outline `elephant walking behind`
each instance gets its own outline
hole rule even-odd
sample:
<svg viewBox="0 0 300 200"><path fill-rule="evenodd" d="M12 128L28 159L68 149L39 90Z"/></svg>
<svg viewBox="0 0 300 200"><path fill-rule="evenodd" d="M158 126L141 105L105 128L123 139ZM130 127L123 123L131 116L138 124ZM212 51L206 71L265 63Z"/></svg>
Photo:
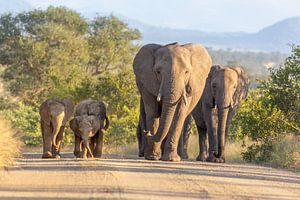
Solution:
<svg viewBox="0 0 300 200"><path fill-rule="evenodd" d="M91 157L96 157L100 158L102 156L103 142L103 137L105 132L109 126L109 120L106 114L106 107L103 102L90 99L79 102L75 109L75 113L74 117L70 122L70 127L74 133L75 139L74 156L84 158Z"/></svg>
<svg viewBox="0 0 300 200"><path fill-rule="evenodd" d="M67 99L59 100L61 99L49 99L45 101L41 104L39 112L40 114L40 119L41 129L43 140L43 153L42 158L60 158L60 154L61 142L63 138L63 134L66 124L69 120L74 110L74 106L71 100Z"/></svg>
<svg viewBox="0 0 300 200"><path fill-rule="evenodd" d="M212 67L206 82L205 88L201 99L195 108L192 113L198 130L199 138L199 155L196 159L200 161L221 162L225 162L225 147L226 137L229 131L231 121L236 112L241 101L247 97L249 85L249 80L245 72L239 67L225 67L218 65L212 66ZM207 137L209 146L207 153Z"/></svg>

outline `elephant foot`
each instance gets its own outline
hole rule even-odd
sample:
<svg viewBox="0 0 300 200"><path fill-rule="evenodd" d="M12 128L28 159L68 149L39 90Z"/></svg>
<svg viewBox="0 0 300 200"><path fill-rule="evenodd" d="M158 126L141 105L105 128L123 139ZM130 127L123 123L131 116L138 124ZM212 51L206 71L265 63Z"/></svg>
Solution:
<svg viewBox="0 0 300 200"><path fill-rule="evenodd" d="M162 158L163 161L168 161L177 162L181 161L181 159L179 155L178 155L176 151L173 151L169 153L164 153L163 157Z"/></svg>
<svg viewBox="0 0 300 200"><path fill-rule="evenodd" d="M138 157L144 157L144 153L140 153L139 152Z"/></svg>
<svg viewBox="0 0 300 200"><path fill-rule="evenodd" d="M221 163L225 163L225 158L223 157L219 158L218 157L216 162Z"/></svg>
<svg viewBox="0 0 300 200"><path fill-rule="evenodd" d="M207 160L205 155L198 155L196 159L198 161L202 161L203 162Z"/></svg>
<svg viewBox="0 0 300 200"><path fill-rule="evenodd" d="M102 156L102 154L94 154L94 158L101 158Z"/></svg>
<svg viewBox="0 0 300 200"><path fill-rule="evenodd" d="M188 159L189 158L187 153L188 152L184 151L181 157L181 159Z"/></svg>
<svg viewBox="0 0 300 200"><path fill-rule="evenodd" d="M145 155L145 159L150 160L160 160L161 156L152 154L148 154L150 155Z"/></svg>
<svg viewBox="0 0 300 200"><path fill-rule="evenodd" d="M52 153L48 151L44 153L43 152L42 158L47 158L45 159L52 158L53 158Z"/></svg>
<svg viewBox="0 0 300 200"><path fill-rule="evenodd" d="M139 151L138 156L140 157L144 157L144 151Z"/></svg>
<svg viewBox="0 0 300 200"><path fill-rule="evenodd" d="M55 155L56 160L57 159L60 159L62 157L60 156L62 155L59 154Z"/></svg>
<svg viewBox="0 0 300 200"><path fill-rule="evenodd" d="M208 162L218 162L218 158L217 158L213 155L209 155L206 160Z"/></svg>
<svg viewBox="0 0 300 200"><path fill-rule="evenodd" d="M145 158L145 159L150 160L160 160L161 158L161 143L159 142L154 142L150 140L149 142L148 140L148 148L146 149Z"/></svg>
<svg viewBox="0 0 300 200"><path fill-rule="evenodd" d="M80 158L81 156L81 152L79 151L74 151L74 155L76 158Z"/></svg>

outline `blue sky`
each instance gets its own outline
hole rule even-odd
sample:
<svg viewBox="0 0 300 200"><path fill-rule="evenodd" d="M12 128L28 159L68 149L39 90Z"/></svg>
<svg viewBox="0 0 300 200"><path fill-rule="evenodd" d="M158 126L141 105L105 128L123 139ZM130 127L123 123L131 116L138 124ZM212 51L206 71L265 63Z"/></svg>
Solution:
<svg viewBox="0 0 300 200"><path fill-rule="evenodd" d="M235 32L239 31L246 32L255 32L264 27L272 24L286 18L296 16L300 16L300 0L25 0L35 7L40 8L44 8L50 5L64 5L81 12L95 12L107 14L111 13L124 16L152 25L175 28L195 29L213 32Z"/></svg>

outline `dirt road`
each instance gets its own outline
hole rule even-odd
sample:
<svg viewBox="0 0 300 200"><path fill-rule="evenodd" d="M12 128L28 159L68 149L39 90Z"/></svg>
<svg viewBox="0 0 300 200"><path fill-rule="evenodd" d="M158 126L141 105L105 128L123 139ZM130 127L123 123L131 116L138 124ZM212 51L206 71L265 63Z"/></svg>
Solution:
<svg viewBox="0 0 300 200"><path fill-rule="evenodd" d="M109 158L89 160L74 159L70 154L65 154L63 159L57 160L43 160L37 157L41 155L31 154L25 154L23 159L18 159L16 166L10 168L5 172L0 172L0 199L118 199L216 199L300 199L300 174L278 170L270 168L247 165L219 164L190 161L186 161L178 163L162 162L153 162L128 156L122 159L111 156Z"/></svg>

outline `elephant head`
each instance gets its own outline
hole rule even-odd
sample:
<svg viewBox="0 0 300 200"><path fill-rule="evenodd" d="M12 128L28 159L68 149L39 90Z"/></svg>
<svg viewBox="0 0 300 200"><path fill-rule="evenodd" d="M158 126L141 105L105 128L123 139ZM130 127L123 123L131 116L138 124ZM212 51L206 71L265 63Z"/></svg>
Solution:
<svg viewBox="0 0 300 200"><path fill-rule="evenodd" d="M89 139L94 136L99 132L103 133L108 129L109 125L109 121L107 117L105 116L106 121L104 126L104 121L99 118L98 116L92 115L84 115L80 116L77 116L73 118L70 122L70 127L75 134L81 138L82 142L82 150L83 148L82 157L86 159L87 153L92 157L94 156L93 155L89 145Z"/></svg>
<svg viewBox="0 0 300 200"><path fill-rule="evenodd" d="M229 113L234 113L241 100L246 98L248 91L249 81L244 71L239 67L231 68L217 65L212 67L210 73L207 80L205 92L204 99L206 105L212 108L216 107L218 110L218 125L217 129L218 141L218 153L216 156L224 160L225 152L225 134L228 130L230 123L231 118L228 118Z"/></svg>
<svg viewBox="0 0 300 200"><path fill-rule="evenodd" d="M161 111L158 129L156 133L147 134L148 142L148 146L159 146L168 133L171 135L170 140L165 144L170 146L172 152L176 151L178 141L184 120L194 107L202 94L207 76L211 67L211 59L206 50L201 45L192 44L180 45L176 43L165 45L165 46L154 44L145 45L140 49L135 58L133 64L137 85L142 96L142 99L145 91L155 98L157 102L161 105ZM164 160L172 160L168 154L171 154L166 149L166 156L163 157ZM151 159L151 156L144 155L147 157Z"/></svg>

